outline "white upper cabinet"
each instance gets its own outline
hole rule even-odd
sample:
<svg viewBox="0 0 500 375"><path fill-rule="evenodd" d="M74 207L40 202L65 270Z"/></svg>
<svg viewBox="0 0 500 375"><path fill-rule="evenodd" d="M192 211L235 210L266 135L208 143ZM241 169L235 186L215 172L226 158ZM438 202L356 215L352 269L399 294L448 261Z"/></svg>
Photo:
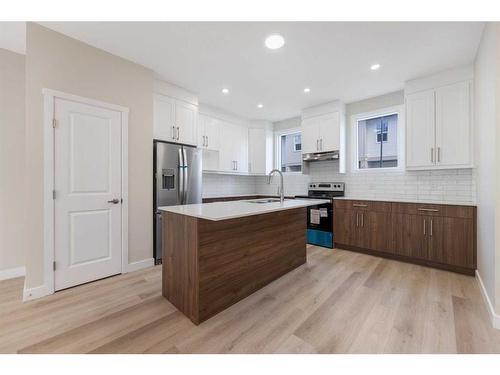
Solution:
<svg viewBox="0 0 500 375"><path fill-rule="evenodd" d="M473 66L464 66L405 83L406 113L406 169L423 170L453 168L473 168L473 146L472 98Z"/></svg>
<svg viewBox="0 0 500 375"><path fill-rule="evenodd" d="M197 106L165 95L155 94L154 97L154 139L193 145L197 145L197 122L198 110Z"/></svg>
<svg viewBox="0 0 500 375"><path fill-rule="evenodd" d="M248 172L254 174L266 174L270 172L272 168L273 152L272 136L272 131L264 128L248 128L248 153L249 157L248 166Z"/></svg>
<svg viewBox="0 0 500 375"><path fill-rule="evenodd" d="M435 94L436 120L436 162L438 166L455 167L468 167L472 166L472 145L470 92L471 86L469 82L461 82L461 83L450 85L436 89Z"/></svg>
<svg viewBox="0 0 500 375"><path fill-rule="evenodd" d="M217 124L221 121L214 118L203 114L199 114L198 119L198 147L209 150L218 151L219 149L219 124Z"/></svg>
<svg viewBox="0 0 500 375"><path fill-rule="evenodd" d="M320 131L319 122L317 118L313 117L314 118L304 119L302 122L301 132L302 134L302 153L313 153L321 151L319 147Z"/></svg>
<svg viewBox="0 0 500 375"><path fill-rule="evenodd" d="M406 116L407 120L406 133L406 164L409 169L472 168L472 134L470 81L465 81L406 95Z"/></svg>
<svg viewBox="0 0 500 375"><path fill-rule="evenodd" d="M177 131L177 142L184 144L197 145L197 123L198 109L195 105L178 100L175 100L175 124Z"/></svg>
<svg viewBox="0 0 500 375"><path fill-rule="evenodd" d="M302 124L301 128L302 136L302 154L311 153L337 151L344 152L345 122L345 106L339 101L328 103L323 105L304 109L302 115Z"/></svg>
<svg viewBox="0 0 500 375"><path fill-rule="evenodd" d="M319 144L321 152L335 151L340 149L340 112L334 112L329 114L322 116L318 119L319 135Z"/></svg>
<svg viewBox="0 0 500 375"><path fill-rule="evenodd" d="M174 142L176 139L176 132L174 123L175 119L175 100L167 96L159 95L154 95L154 139Z"/></svg>
<svg viewBox="0 0 500 375"><path fill-rule="evenodd" d="M243 126L236 125L225 121L220 121L220 139L219 162L219 170L225 172L244 173L248 172L248 128Z"/></svg>
<svg viewBox="0 0 500 375"><path fill-rule="evenodd" d="M409 95L406 97L406 118L407 122L406 127L406 162L407 168L420 167L429 167L434 165L434 157L435 137L434 133L435 125L435 120L434 116L435 110L435 98L433 90L430 90Z"/></svg>

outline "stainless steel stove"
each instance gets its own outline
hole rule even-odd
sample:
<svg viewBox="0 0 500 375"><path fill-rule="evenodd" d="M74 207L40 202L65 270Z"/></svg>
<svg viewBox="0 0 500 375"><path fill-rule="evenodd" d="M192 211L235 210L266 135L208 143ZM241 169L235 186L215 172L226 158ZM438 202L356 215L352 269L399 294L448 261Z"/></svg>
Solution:
<svg viewBox="0 0 500 375"><path fill-rule="evenodd" d="M299 199L329 199L330 203L324 203L307 207L307 240L309 244L332 248L334 247L333 220L333 198L344 196L345 186L343 182L314 182L309 184L308 189L308 195L296 196Z"/></svg>

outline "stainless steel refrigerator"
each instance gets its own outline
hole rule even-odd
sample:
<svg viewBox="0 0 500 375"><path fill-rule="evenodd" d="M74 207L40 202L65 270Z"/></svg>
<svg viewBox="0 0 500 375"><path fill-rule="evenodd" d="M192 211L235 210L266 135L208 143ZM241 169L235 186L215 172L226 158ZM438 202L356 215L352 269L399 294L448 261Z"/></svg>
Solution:
<svg viewBox="0 0 500 375"><path fill-rule="evenodd" d="M161 213L157 208L163 206L169 206L202 203L202 150L195 147L159 141L154 141L154 180L153 205L154 209L153 213L154 217L154 256L156 265L161 263L162 253L162 220Z"/></svg>

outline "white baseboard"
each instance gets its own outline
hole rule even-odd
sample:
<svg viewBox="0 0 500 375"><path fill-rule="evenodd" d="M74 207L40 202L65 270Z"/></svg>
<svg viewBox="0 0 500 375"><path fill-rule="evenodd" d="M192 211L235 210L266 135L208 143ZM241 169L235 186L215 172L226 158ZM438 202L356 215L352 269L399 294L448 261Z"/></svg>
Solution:
<svg viewBox="0 0 500 375"><path fill-rule="evenodd" d="M47 287L46 285L42 285L37 287L27 289L25 285L23 295L23 302L40 298L54 293L54 292L53 288Z"/></svg>
<svg viewBox="0 0 500 375"><path fill-rule="evenodd" d="M500 315L496 313L495 309L488 295L478 270L476 270L476 277L478 281L480 288L482 296L485 301L490 318L493 327L497 329L500 329Z"/></svg>
<svg viewBox="0 0 500 375"><path fill-rule="evenodd" d="M25 276L26 270L25 272L25 267L17 267L19 268L14 268L2 270L0 270L0 281L19 277Z"/></svg>
<svg viewBox="0 0 500 375"><path fill-rule="evenodd" d="M127 266L126 272L131 272L150 267L154 266L154 258L149 258L151 259L147 259L135 262L129 263Z"/></svg>

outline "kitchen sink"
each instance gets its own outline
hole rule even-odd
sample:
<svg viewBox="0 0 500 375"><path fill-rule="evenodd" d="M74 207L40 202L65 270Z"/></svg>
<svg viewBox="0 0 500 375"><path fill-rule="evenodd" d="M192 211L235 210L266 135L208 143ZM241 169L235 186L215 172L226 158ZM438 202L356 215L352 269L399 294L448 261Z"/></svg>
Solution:
<svg viewBox="0 0 500 375"><path fill-rule="evenodd" d="M278 198L265 198L261 199L248 200L245 202L261 204L270 203L280 202L280 199Z"/></svg>

